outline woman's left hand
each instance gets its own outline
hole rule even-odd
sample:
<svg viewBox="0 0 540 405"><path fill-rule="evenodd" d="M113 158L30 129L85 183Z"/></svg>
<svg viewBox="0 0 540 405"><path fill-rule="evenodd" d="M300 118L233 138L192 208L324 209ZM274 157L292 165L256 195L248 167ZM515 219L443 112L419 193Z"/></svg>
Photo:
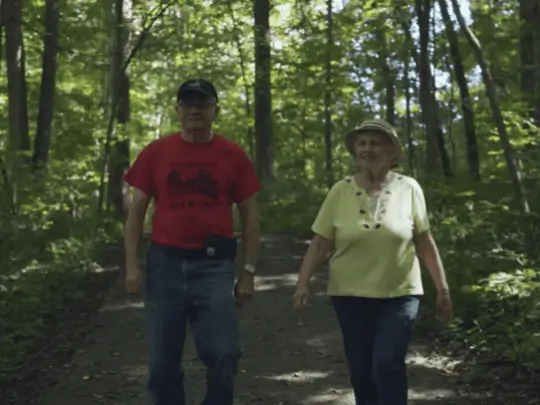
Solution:
<svg viewBox="0 0 540 405"><path fill-rule="evenodd" d="M448 290L444 290L439 292L438 292L436 305L437 307L437 314L447 323L451 323L453 316L453 306L450 294Z"/></svg>

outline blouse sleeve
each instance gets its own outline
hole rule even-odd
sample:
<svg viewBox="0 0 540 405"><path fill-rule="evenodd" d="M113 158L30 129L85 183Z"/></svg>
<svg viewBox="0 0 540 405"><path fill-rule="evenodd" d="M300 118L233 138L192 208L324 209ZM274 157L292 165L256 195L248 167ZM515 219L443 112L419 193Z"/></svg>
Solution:
<svg viewBox="0 0 540 405"><path fill-rule="evenodd" d="M327 239L333 240L335 231L334 224L334 216L335 208L337 201L337 191L335 185L327 194L320 208L317 216L311 228L313 232Z"/></svg>

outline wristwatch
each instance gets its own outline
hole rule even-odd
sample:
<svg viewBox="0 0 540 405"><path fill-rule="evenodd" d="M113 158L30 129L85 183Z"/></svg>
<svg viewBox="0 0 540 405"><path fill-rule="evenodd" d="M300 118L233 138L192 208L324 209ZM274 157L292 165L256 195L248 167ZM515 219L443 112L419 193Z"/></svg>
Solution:
<svg viewBox="0 0 540 405"><path fill-rule="evenodd" d="M244 270L253 275L255 274L255 266L254 266L251 264L245 264L244 266Z"/></svg>

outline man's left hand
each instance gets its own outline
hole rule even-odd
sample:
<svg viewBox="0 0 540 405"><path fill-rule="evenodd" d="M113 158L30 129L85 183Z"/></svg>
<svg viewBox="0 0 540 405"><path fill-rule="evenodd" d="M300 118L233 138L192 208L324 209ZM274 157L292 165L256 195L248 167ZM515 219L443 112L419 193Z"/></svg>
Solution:
<svg viewBox="0 0 540 405"><path fill-rule="evenodd" d="M237 306L241 306L248 302L252 300L254 293L254 275L247 272L248 271L243 271L236 285L236 298Z"/></svg>

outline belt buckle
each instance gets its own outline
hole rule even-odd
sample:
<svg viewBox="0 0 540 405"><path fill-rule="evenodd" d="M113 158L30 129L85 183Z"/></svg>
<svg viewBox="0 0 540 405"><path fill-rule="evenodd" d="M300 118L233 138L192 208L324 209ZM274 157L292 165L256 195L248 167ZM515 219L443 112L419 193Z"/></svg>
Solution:
<svg viewBox="0 0 540 405"><path fill-rule="evenodd" d="M206 251L207 256L212 257L216 256L215 255L215 248L213 247L208 247L207 246Z"/></svg>

